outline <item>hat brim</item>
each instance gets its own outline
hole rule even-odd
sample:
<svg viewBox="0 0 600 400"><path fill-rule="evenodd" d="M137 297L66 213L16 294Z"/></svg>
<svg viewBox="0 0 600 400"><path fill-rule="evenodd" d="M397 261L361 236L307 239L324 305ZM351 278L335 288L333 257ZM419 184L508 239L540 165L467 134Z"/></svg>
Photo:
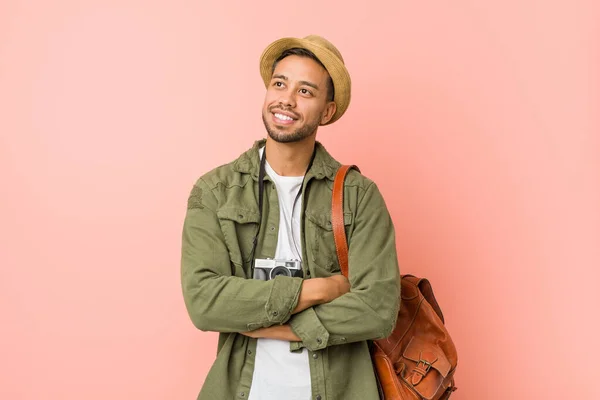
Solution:
<svg viewBox="0 0 600 400"><path fill-rule="evenodd" d="M350 76L342 60L328 49L305 39L288 37L277 40L269 45L263 52L260 59L260 74L267 88L272 78L272 66L276 59L286 50L294 48L303 48L312 52L319 59L326 69L332 79L334 87L334 101L336 105L336 111L332 118L325 125L330 124L338 120L344 113L349 106L351 94L351 85Z"/></svg>

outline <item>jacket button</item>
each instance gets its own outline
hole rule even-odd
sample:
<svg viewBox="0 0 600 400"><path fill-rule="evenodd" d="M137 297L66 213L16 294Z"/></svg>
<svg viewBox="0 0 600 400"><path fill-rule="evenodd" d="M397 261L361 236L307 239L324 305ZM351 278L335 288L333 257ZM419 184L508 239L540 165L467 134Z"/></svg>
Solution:
<svg viewBox="0 0 600 400"><path fill-rule="evenodd" d="M272 314L273 316L277 316L278 314L278 312L277 311L273 311Z"/></svg>
<svg viewBox="0 0 600 400"><path fill-rule="evenodd" d="M313 359L317 359L318 358L318 354L314 353L313 353L312 357L313 355Z"/></svg>
<svg viewBox="0 0 600 400"><path fill-rule="evenodd" d="M316 398L316 400L321 400L322 399L321 395L317 395Z"/></svg>
<svg viewBox="0 0 600 400"><path fill-rule="evenodd" d="M317 338L316 340L318 344L321 344L322 343L322 339L321 338Z"/></svg>

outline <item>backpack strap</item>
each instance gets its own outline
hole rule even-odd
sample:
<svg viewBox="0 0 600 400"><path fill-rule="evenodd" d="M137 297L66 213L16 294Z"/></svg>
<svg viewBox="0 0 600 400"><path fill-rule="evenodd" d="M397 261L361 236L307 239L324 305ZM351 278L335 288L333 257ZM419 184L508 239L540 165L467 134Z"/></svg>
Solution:
<svg viewBox="0 0 600 400"><path fill-rule="evenodd" d="M332 208L331 221L338 260L342 274L348 279L348 247L344 224L343 204L344 186L345 178L350 169L355 169L360 172L359 168L354 165L342 165L337 172L334 180L332 200Z"/></svg>

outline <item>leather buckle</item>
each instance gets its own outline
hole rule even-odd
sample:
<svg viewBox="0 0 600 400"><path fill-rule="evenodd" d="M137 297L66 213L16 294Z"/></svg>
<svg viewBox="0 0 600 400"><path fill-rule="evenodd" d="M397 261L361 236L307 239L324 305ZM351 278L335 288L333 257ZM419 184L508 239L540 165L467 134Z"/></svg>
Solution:
<svg viewBox="0 0 600 400"><path fill-rule="evenodd" d="M428 361L423 359L420 359L415 368L419 368L420 370L424 372L423 375L427 374L427 373L430 369L432 365L433 364ZM420 367L421 364L425 365L424 366L424 368Z"/></svg>
<svg viewBox="0 0 600 400"><path fill-rule="evenodd" d="M412 374L411 383L416 386L427 374L431 368L433 364L437 361L437 357L432 353L427 351L423 351L419 356L419 360L414 368L413 367Z"/></svg>

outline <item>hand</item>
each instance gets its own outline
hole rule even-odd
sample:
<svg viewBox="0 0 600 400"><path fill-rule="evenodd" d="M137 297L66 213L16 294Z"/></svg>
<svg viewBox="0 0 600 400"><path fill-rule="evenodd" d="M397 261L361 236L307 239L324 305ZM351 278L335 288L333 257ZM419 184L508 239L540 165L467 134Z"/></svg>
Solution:
<svg viewBox="0 0 600 400"><path fill-rule="evenodd" d="M347 279L342 275L336 275L326 278L319 278L305 279L303 282L300 295L296 307L292 310L292 314L295 314L313 306L330 302L335 299L350 291L350 285Z"/></svg>
<svg viewBox="0 0 600 400"><path fill-rule="evenodd" d="M328 286L327 293L328 297L327 302L332 301L341 296L349 292L351 288L350 284L348 280L345 276L341 275L334 275L330 277L324 279Z"/></svg>
<svg viewBox="0 0 600 400"><path fill-rule="evenodd" d="M267 328L260 328L256 330L252 331L244 332L239 332L243 335L253 338L266 338L289 341L302 341L293 331L290 326L286 324L287 325L275 325L271 327Z"/></svg>
<svg viewBox="0 0 600 400"><path fill-rule="evenodd" d="M255 338L262 338L265 330L267 328L261 328L252 331L242 332L239 333L241 334L248 337Z"/></svg>

